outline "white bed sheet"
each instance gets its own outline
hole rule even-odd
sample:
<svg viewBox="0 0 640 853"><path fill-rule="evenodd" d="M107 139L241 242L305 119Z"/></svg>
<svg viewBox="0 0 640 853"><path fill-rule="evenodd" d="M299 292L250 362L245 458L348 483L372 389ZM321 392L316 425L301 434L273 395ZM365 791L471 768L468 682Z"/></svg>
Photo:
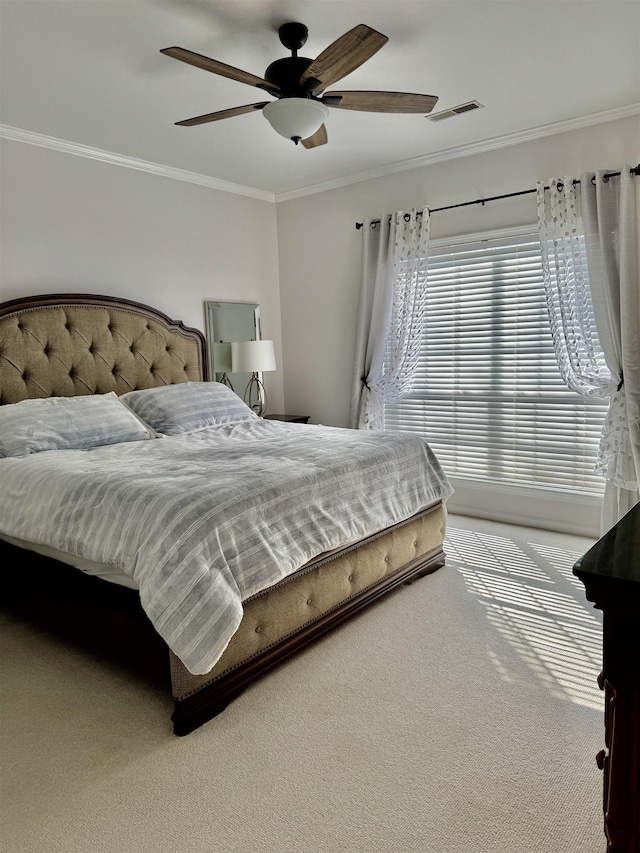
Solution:
<svg viewBox="0 0 640 853"><path fill-rule="evenodd" d="M131 589L138 589L137 585L133 579L122 571L107 564L94 562L59 550L53 547L24 540L18 538L0 534L0 539L8 543L67 564L85 573Z"/></svg>

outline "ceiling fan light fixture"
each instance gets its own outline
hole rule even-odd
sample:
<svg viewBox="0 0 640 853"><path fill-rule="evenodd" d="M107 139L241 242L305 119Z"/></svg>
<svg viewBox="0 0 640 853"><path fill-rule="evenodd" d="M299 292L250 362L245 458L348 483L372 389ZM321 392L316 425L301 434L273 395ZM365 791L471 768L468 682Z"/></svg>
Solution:
<svg viewBox="0 0 640 853"><path fill-rule="evenodd" d="M291 97L281 99L267 104L262 111L272 127L278 134L297 143L314 135L319 129L329 115L329 109L318 101L308 98L297 98Z"/></svg>
<svg viewBox="0 0 640 853"><path fill-rule="evenodd" d="M325 122L329 115L328 107L365 112L384 113L431 113L438 98L432 95L390 91L325 91L327 87L348 75L368 60L387 43L389 38L364 24L357 25L334 41L314 59L298 56L298 50L307 42L308 30L304 24L289 21L278 28L280 41L293 55L272 61L261 77L178 46L161 49L161 53L201 69L266 91L279 100L269 103L260 102L212 112L175 123L181 126L200 125L260 110L278 134L310 150L329 142ZM457 113L474 107L459 105Z"/></svg>

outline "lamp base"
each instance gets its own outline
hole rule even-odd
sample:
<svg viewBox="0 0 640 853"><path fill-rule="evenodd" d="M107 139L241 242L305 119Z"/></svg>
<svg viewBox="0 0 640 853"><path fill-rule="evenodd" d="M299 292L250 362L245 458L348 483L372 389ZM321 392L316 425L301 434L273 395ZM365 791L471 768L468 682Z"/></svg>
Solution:
<svg viewBox="0 0 640 853"><path fill-rule="evenodd" d="M251 378L246 387L244 395L244 401L257 415L261 416L266 412L267 402L267 396L265 388L262 382L259 378L257 372L253 372Z"/></svg>
<svg viewBox="0 0 640 853"><path fill-rule="evenodd" d="M223 384L230 388L235 394L235 390L226 372L223 372L219 381L220 384Z"/></svg>

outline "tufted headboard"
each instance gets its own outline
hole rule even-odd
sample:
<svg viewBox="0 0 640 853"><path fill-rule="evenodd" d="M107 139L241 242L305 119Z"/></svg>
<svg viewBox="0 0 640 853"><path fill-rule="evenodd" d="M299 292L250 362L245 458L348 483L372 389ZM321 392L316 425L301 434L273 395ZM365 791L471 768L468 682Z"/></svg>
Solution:
<svg viewBox="0 0 640 853"><path fill-rule="evenodd" d="M53 294L14 300L0 304L0 404L14 403L27 398L82 395L114 391L120 395L130 390L188 381L209 380L209 373L204 335L198 330L189 328L148 306L125 299L85 294Z"/></svg>

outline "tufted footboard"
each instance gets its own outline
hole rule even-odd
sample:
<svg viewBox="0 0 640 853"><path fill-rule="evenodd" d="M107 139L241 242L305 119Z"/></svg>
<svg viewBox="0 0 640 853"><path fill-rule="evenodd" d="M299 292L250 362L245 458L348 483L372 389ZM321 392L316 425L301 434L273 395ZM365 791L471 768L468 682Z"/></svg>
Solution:
<svg viewBox="0 0 640 853"><path fill-rule="evenodd" d="M244 602L244 616L239 628L220 660L208 674L202 676L192 675L174 654L170 653L172 692L176 703L173 718L175 734L186 734L221 711L257 677L288 657L391 589L413 578L435 570L444 564L443 544L446 526L444 506L437 504L406 521L365 540L357 546L317 560L265 591Z"/></svg>

